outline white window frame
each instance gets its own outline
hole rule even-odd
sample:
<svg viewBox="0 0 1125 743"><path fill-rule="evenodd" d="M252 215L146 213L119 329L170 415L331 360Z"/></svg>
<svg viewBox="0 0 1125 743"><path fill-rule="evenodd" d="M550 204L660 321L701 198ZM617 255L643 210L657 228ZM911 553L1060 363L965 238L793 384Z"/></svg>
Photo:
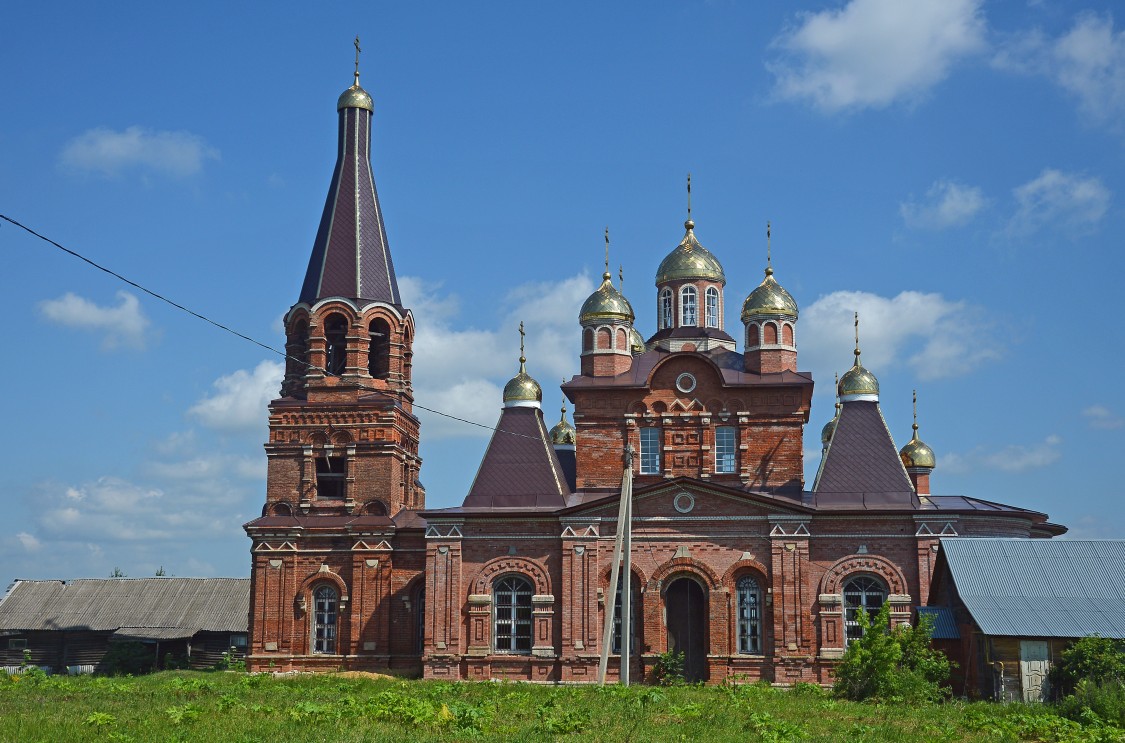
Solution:
<svg viewBox="0 0 1125 743"><path fill-rule="evenodd" d="M707 327L713 327L718 328L722 326L719 320L719 291L714 287L707 287L705 294L705 323Z"/></svg>
<svg viewBox="0 0 1125 743"><path fill-rule="evenodd" d="M673 291L669 288L665 288L660 294L658 313L659 329L665 329L673 327Z"/></svg>
<svg viewBox="0 0 1125 743"><path fill-rule="evenodd" d="M638 458L640 474L661 474L661 442L662 432L660 428L654 427L640 428L640 454Z"/></svg>
<svg viewBox="0 0 1125 743"><path fill-rule="evenodd" d="M732 426L720 426L715 429L715 472L719 474L730 474L737 472L737 450L738 438L737 429Z"/></svg>
<svg viewBox="0 0 1125 743"><path fill-rule="evenodd" d="M680 309L681 327L689 327L698 326L698 292L694 286L689 285L683 287L680 292L680 296L681 308Z"/></svg>

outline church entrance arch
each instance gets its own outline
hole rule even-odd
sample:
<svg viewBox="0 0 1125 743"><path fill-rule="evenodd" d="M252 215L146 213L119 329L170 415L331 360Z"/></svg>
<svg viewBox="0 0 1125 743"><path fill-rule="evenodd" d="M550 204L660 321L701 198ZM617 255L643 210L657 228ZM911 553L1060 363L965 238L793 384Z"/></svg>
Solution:
<svg viewBox="0 0 1125 743"><path fill-rule="evenodd" d="M707 595L700 583L690 577L681 576L672 580L665 591L665 604L667 635L667 651L684 653L684 677L689 682L706 681L708 677L707 655L709 644L707 621Z"/></svg>

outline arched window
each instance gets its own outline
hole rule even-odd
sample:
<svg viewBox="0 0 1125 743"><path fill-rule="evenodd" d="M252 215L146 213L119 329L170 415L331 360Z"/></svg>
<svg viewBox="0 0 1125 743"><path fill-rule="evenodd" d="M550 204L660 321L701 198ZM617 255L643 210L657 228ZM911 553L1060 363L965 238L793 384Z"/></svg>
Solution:
<svg viewBox="0 0 1125 743"><path fill-rule="evenodd" d="M331 314L325 322L325 334L327 349L326 371L331 375L338 375L343 374L346 368L346 344L347 322L340 314Z"/></svg>
<svg viewBox="0 0 1125 743"><path fill-rule="evenodd" d="M314 590L313 653L335 654L337 650L338 602L338 593L334 587L327 585L321 585Z"/></svg>
<svg viewBox="0 0 1125 743"><path fill-rule="evenodd" d="M375 318L369 326L370 343L369 348L369 376L378 379L386 379L389 374L390 360L390 337L391 331L389 323L381 318Z"/></svg>
<svg viewBox="0 0 1125 743"><path fill-rule="evenodd" d="M763 335L764 339L763 343L766 345L775 345L778 341L778 337L777 326L773 323L765 323L763 327Z"/></svg>
<svg viewBox="0 0 1125 743"><path fill-rule="evenodd" d="M698 324L697 307L697 292L694 286L685 286L681 291L681 326L695 326Z"/></svg>
<svg viewBox="0 0 1125 743"><path fill-rule="evenodd" d="M508 576L496 580L493 585L494 629L494 640L495 652L513 654L530 654L532 641L532 621L531 616L533 587L528 580L520 576Z"/></svg>
<svg viewBox="0 0 1125 743"><path fill-rule="evenodd" d="M747 347L755 347L760 344L759 335L759 327L755 324L752 323L747 325L747 339L746 343Z"/></svg>
<svg viewBox="0 0 1125 743"><path fill-rule="evenodd" d="M627 577L621 574L615 594L614 615L614 630L611 648L613 654L621 654L622 587ZM639 647L636 617L638 612L639 596L635 577L630 583L630 619L629 624L630 646L630 654L635 654Z"/></svg>
<svg viewBox="0 0 1125 743"><path fill-rule="evenodd" d="M292 359L295 366L295 373L300 376L304 376L307 372L308 327L308 323L304 318L294 323L290 332L288 354Z"/></svg>
<svg viewBox="0 0 1125 743"><path fill-rule="evenodd" d="M706 301L705 324L709 327L720 327L719 316L719 291L714 287L708 287L706 291Z"/></svg>
<svg viewBox="0 0 1125 743"><path fill-rule="evenodd" d="M784 323L782 330L782 341L784 345L790 346L794 345L794 335L793 326L788 323Z"/></svg>
<svg viewBox="0 0 1125 743"><path fill-rule="evenodd" d="M594 330L589 328L588 328L583 331L583 342L582 351L588 351L593 350L594 342Z"/></svg>
<svg viewBox="0 0 1125 743"><path fill-rule="evenodd" d="M858 618L858 612L863 609L869 617L878 612L887 598L887 589L881 581L873 576L862 575L850 579L844 586L845 624L845 640L849 642L862 636L862 632Z"/></svg>
<svg viewBox="0 0 1125 743"><path fill-rule="evenodd" d="M761 604L762 594L760 585L754 577L748 575L740 578L737 583L738 617L738 652L742 654L762 654L761 619Z"/></svg>
<svg viewBox="0 0 1125 743"><path fill-rule="evenodd" d="M672 291L670 288L665 288L660 294L658 312L658 329L672 328L673 324L673 314Z"/></svg>

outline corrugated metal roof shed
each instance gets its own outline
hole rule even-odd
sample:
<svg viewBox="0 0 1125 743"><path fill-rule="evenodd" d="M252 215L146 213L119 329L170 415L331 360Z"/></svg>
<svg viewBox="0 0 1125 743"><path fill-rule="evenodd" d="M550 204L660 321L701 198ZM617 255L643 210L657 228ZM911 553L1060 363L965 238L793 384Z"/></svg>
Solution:
<svg viewBox="0 0 1125 743"><path fill-rule="evenodd" d="M250 580L227 578L145 578L141 579L84 579L68 581L16 581L0 603L0 630L68 630L113 631L123 627L136 628L178 628L196 631L247 632Z"/></svg>
<svg viewBox="0 0 1125 743"><path fill-rule="evenodd" d="M1125 540L1088 541L1044 539L942 538L941 546L959 596L983 634L995 636L1049 637L1082 637L1095 634L1112 638L1125 638Z"/></svg>
<svg viewBox="0 0 1125 743"><path fill-rule="evenodd" d="M920 607L915 608L919 617L928 616L933 618L931 639L946 640L959 639L960 635L952 611L947 607L936 606L932 607Z"/></svg>

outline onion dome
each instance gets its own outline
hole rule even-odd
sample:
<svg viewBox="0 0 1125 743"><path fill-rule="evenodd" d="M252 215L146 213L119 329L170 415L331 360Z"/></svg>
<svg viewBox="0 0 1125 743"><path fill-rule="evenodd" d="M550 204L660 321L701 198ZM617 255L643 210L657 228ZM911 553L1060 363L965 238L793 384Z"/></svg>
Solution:
<svg viewBox="0 0 1125 743"><path fill-rule="evenodd" d="M635 318L634 312L629 302L613 284L608 269L603 275L603 283L585 301L580 309L579 321L583 323L602 320L611 322L615 321L627 323L633 322Z"/></svg>
<svg viewBox="0 0 1125 743"><path fill-rule="evenodd" d="M554 446L568 446L573 447L576 443L576 429L566 420L566 408L565 404L561 408L561 414L560 421L550 430L549 435L550 442Z"/></svg>
<svg viewBox="0 0 1125 743"><path fill-rule="evenodd" d="M782 287L773 277L772 267L767 267L765 271L765 277L761 284L749 294L743 305L741 317L744 322L754 316L761 315L779 315L797 317L798 311L797 304L787 290Z"/></svg>
<svg viewBox="0 0 1125 743"><path fill-rule="evenodd" d="M647 350L646 342L643 337L635 327L630 327L630 345L632 353L636 354L643 353Z"/></svg>
<svg viewBox="0 0 1125 743"><path fill-rule="evenodd" d="M878 401L879 385L877 378L862 365L858 337L858 312L855 316L856 337L855 360L853 367L846 372L840 379L837 386L837 392L841 402L858 401Z"/></svg>
<svg viewBox="0 0 1125 743"><path fill-rule="evenodd" d="M521 336L521 352L519 373L505 384L503 395L504 407L539 407L542 400L542 389L538 382L529 375L526 370L526 359L524 355L524 329L522 321L519 328Z"/></svg>
<svg viewBox="0 0 1125 743"><path fill-rule="evenodd" d="M914 421L912 426L913 434L912 438L900 451L900 456L903 464L908 470L915 469L933 470L936 465L936 459L933 450L918 437L917 409L917 396L915 391L914 398Z"/></svg>
<svg viewBox="0 0 1125 743"><path fill-rule="evenodd" d="M657 271L656 280L657 285L679 280L702 279L725 285L726 281L724 270L718 259L700 244L694 234L694 222L689 218L685 223L686 234L680 243L662 261Z"/></svg>

